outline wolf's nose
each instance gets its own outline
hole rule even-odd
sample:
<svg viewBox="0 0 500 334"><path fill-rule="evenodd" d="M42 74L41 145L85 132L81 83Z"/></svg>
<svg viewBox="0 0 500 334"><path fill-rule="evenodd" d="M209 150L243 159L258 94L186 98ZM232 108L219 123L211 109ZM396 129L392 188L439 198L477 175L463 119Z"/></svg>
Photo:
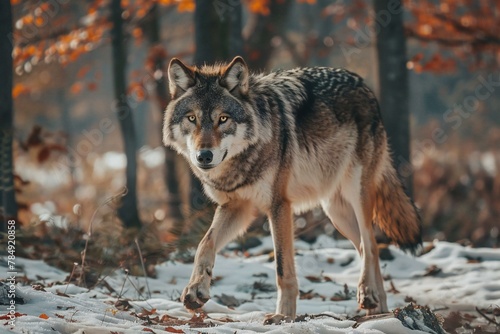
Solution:
<svg viewBox="0 0 500 334"><path fill-rule="evenodd" d="M202 150L197 152L197 157L196 155L197 161L201 164L209 164L211 163L213 159L213 155L212 151L208 150Z"/></svg>

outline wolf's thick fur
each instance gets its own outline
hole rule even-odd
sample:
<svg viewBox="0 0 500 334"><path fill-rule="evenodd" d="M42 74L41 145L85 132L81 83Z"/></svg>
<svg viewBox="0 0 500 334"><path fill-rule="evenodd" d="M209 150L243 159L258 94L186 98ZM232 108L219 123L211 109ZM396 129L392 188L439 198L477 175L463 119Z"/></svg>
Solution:
<svg viewBox="0 0 500 334"><path fill-rule="evenodd" d="M295 318L298 289L295 271L293 246L294 230L292 219L293 212L300 212L320 205L339 231L351 241L359 252L363 263L358 288L358 304L372 314L388 311L376 244L372 226L375 221L393 241L408 250L414 251L421 242L421 226L418 214L412 202L405 194L392 163L377 101L374 95L359 76L345 70L329 68L304 68L261 75L250 74L242 58L237 57L228 65L188 67L177 59L171 61L168 69L172 99L165 112L163 141L165 145L170 145L187 159L193 171L200 179L208 196L218 204L212 225L198 247L191 279L182 296L185 306L192 309L200 307L209 299L209 289L216 252L249 226L258 211L267 213L274 242L277 275L278 297L276 313L269 321Z"/></svg>

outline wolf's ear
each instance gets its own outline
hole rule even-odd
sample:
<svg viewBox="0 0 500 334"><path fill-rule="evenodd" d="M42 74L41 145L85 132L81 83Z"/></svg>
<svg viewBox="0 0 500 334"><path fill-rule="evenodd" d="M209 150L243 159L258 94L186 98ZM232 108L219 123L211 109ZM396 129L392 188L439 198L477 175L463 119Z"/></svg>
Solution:
<svg viewBox="0 0 500 334"><path fill-rule="evenodd" d="M172 98L175 98L179 96L191 87L195 85L195 75L192 69L188 67L184 64L177 58L173 58L169 64L168 70L169 88Z"/></svg>
<svg viewBox="0 0 500 334"><path fill-rule="evenodd" d="M239 88L240 92L244 94L248 93L249 85L248 81L249 77L249 73L248 68L245 62L242 57L238 56L233 59L231 63L227 66L222 75L221 85L227 88L231 93L235 88Z"/></svg>

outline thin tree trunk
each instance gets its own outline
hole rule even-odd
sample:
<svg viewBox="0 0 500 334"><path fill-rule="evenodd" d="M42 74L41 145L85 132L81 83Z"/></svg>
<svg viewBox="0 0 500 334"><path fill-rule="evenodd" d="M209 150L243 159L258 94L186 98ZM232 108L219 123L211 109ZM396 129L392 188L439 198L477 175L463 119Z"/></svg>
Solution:
<svg viewBox="0 0 500 334"><path fill-rule="evenodd" d="M126 227L141 227L137 205L137 174L136 139L132 111L127 102L126 89L126 52L124 42L121 0L113 0L111 5L112 7L112 17L113 27L111 32L112 38L113 74L114 83L115 101L117 109L117 114L121 128L124 145L124 149L127 161L126 170L126 181L127 193L123 196L121 206L118 210L118 214Z"/></svg>
<svg viewBox="0 0 500 334"><path fill-rule="evenodd" d="M197 0L195 14L195 34L196 50L194 58L194 62L197 66L206 63L213 63L217 61L227 61L237 55L242 55L243 50L242 29L242 9L240 1L215 1Z"/></svg>
<svg viewBox="0 0 500 334"><path fill-rule="evenodd" d="M269 4L269 15L254 14L250 17L243 31L243 37L245 41L245 51L248 56L246 60L250 68L257 70L265 70L273 52L272 39L277 36L281 36L285 33L286 24L293 0L271 0Z"/></svg>
<svg viewBox="0 0 500 334"><path fill-rule="evenodd" d="M182 224L182 215L179 185L177 175L177 155L175 151L169 147L164 147L165 157L165 182L168 194L169 217L174 220L174 225ZM164 59L159 55L155 53L154 58L155 64L153 69L156 86L155 88L160 112L162 116L165 109L170 99L168 93L164 68ZM151 49L157 48L161 48L159 15L158 5L154 4L151 9L145 27L149 40L152 46ZM162 138L162 123L158 129Z"/></svg>
<svg viewBox="0 0 500 334"><path fill-rule="evenodd" d="M7 220L17 218L17 205L15 197L15 193L13 175L14 171L13 164L13 101L12 97L13 75L13 62L12 58L13 44L12 21L12 10L10 1L0 1L0 101L0 231L7 231Z"/></svg>
<svg viewBox="0 0 500 334"><path fill-rule="evenodd" d="M406 52L406 39L404 34L403 13L403 5L400 0L374 0L374 7L377 17L389 17L380 26L380 31L377 36L377 49L379 69L380 101L383 118L398 173L406 188L408 194L412 195L412 177L410 161L410 143L408 85L408 74L406 66L407 61Z"/></svg>

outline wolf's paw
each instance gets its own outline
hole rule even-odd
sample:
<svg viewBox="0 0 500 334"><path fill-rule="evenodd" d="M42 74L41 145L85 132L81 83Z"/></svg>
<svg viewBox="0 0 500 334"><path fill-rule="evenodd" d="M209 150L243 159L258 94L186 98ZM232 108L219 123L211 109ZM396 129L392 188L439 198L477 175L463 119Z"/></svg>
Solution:
<svg viewBox="0 0 500 334"><path fill-rule="evenodd" d="M181 300L186 308L191 310L195 310L202 307L210 298L209 285L196 282L198 283L190 283L184 290L181 296Z"/></svg>
<svg viewBox="0 0 500 334"><path fill-rule="evenodd" d="M293 318L289 316L287 316L280 314L270 314L265 316L264 325L268 325L275 324L277 325L283 322L292 322L293 320Z"/></svg>
<svg viewBox="0 0 500 334"><path fill-rule="evenodd" d="M367 309L369 314L376 314L381 312L376 312L379 307L379 302L378 291L369 286L362 284L358 285L357 299L358 303L361 308Z"/></svg>

